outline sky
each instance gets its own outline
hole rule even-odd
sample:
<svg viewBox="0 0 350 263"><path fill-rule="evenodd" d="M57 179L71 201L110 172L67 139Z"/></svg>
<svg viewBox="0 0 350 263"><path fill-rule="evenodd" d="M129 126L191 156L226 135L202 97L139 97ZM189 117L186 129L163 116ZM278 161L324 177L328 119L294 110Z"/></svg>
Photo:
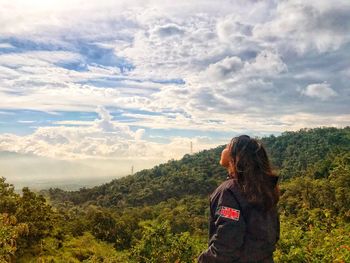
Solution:
<svg viewBox="0 0 350 263"><path fill-rule="evenodd" d="M126 1L35 0L9 1L0 0L0 174L17 185L23 185L49 181L86 181L90 178L100 179L130 174L132 165L136 171L173 159L178 159L190 152L191 141L195 152L227 143L234 135L245 134L261 137L300 129L326 126L343 127L350 125L350 4L349 0L269 1L238 0L207 1L130 0Z"/></svg>

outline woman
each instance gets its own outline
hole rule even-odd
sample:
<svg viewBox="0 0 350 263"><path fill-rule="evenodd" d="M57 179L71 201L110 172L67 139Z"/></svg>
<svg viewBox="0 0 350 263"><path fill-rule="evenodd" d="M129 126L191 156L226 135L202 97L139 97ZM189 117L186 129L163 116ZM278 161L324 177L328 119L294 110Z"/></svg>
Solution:
<svg viewBox="0 0 350 263"><path fill-rule="evenodd" d="M242 135L233 139L222 152L221 157L220 164L227 168L229 176L212 194L210 198L209 239L209 248L201 254L198 259L198 263L233 262L273 262L273 253L276 243L279 239L279 218L277 210L277 205L279 194L277 186L278 177L273 174L265 148L256 140L246 135Z"/></svg>

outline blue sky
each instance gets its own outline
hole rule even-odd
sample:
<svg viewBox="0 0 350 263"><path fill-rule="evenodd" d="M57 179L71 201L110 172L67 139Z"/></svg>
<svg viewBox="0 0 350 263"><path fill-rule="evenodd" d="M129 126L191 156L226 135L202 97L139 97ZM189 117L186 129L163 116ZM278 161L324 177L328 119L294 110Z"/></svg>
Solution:
<svg viewBox="0 0 350 263"><path fill-rule="evenodd" d="M211 148L229 141L231 137L243 133L260 136L307 128L326 126L342 127L350 125L350 91L349 87L350 69L350 1L221 1L220 5L211 1L119 1L103 0L99 1L34 0L30 1L0 1L0 151L71 161L92 159L125 162L121 174L127 173L134 160L138 159L138 170L189 153L191 140L195 151Z"/></svg>

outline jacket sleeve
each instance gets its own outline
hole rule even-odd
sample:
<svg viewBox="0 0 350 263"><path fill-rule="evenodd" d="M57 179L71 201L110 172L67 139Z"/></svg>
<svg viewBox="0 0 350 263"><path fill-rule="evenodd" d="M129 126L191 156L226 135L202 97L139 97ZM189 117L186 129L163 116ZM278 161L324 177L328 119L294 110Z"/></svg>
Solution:
<svg viewBox="0 0 350 263"><path fill-rule="evenodd" d="M214 218L213 218L216 230L209 242L209 246L207 250L202 253L198 258L198 263L219 263L234 262L239 260L239 250L243 243L246 225L243 218L238 204L233 193L228 189L224 189L213 202L211 209L213 209L215 214Z"/></svg>

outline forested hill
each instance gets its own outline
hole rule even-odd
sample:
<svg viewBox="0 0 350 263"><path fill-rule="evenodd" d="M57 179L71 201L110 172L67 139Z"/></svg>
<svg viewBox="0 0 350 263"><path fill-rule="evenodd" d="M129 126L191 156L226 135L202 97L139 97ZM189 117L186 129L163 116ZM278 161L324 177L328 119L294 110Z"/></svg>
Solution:
<svg viewBox="0 0 350 263"><path fill-rule="evenodd" d="M44 193L49 199L35 193L28 188L24 188L21 195L14 192L14 187L5 182L5 178L0 178L0 262L32 263L37 262L121 262L129 263L173 262L193 263L201 252L208 247L208 196L220 182L226 179L226 172L219 164L220 155L224 145L192 155L186 155L179 161L171 161L100 186L73 192L68 192L58 189L50 189ZM274 254L275 263L294 262L350 262L350 127L341 129L323 128L284 133L280 136L271 136L262 139L281 178L280 189L281 195L278 205L281 221L281 236Z"/></svg>
<svg viewBox="0 0 350 263"><path fill-rule="evenodd" d="M78 191L68 192L58 189L51 189L45 193L49 195L52 202L63 202L68 201L78 204L89 203L107 207L124 207L144 205L153 205L171 198L179 199L188 195L194 195L204 197L208 195L220 182L226 178L226 171L219 164L220 155L225 145L216 148L202 151L192 155L185 155L182 159L177 161L173 160L150 169L140 171L134 175L130 175L90 189L83 188ZM337 156L343 156L350 152L350 126L341 129L333 128L325 128L305 129L295 132L286 132L279 136L272 136L261 138L269 153L273 164L282 181L287 181L294 177L305 176L316 179L327 178Z"/></svg>

